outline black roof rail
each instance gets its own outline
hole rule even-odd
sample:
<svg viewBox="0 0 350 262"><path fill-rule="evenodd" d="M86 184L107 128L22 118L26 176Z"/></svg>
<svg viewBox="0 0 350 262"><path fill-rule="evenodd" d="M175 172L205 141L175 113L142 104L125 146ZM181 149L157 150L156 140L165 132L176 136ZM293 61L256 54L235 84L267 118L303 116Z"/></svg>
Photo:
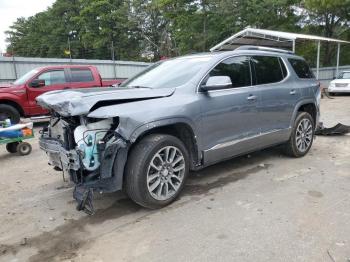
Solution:
<svg viewBox="0 0 350 262"><path fill-rule="evenodd" d="M289 54L294 54L294 52L287 50L282 49L274 48L260 46L244 45L246 46L241 46L235 49L236 50L255 50L266 51L282 53Z"/></svg>

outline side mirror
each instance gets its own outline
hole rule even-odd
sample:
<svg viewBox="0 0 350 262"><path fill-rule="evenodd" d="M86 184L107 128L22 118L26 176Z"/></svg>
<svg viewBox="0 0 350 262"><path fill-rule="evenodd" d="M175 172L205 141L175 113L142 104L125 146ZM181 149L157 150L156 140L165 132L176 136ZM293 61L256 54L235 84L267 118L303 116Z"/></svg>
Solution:
<svg viewBox="0 0 350 262"><path fill-rule="evenodd" d="M230 88L232 87L232 83L230 77L226 76L211 76L213 77L209 77L206 83L200 87L200 90L205 92L213 90L217 90Z"/></svg>
<svg viewBox="0 0 350 262"><path fill-rule="evenodd" d="M31 84L30 82L30 87L32 87L36 88L45 86L45 80L41 79L34 79L36 80L32 80Z"/></svg>

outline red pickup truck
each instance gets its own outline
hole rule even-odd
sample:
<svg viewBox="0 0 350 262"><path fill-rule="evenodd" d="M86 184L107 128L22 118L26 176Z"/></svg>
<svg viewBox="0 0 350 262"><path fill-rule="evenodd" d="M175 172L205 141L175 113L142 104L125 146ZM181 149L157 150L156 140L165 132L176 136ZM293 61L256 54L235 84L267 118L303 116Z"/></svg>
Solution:
<svg viewBox="0 0 350 262"><path fill-rule="evenodd" d="M18 123L21 117L30 117L48 114L48 112L36 104L36 97L46 92L56 90L93 87L110 86L114 84L118 84L122 82L122 80L117 80L103 81L96 67L92 66L66 65L60 66L49 66L37 68L30 71L11 84L3 85L5 84L0 85L0 121L10 117L12 123Z"/></svg>

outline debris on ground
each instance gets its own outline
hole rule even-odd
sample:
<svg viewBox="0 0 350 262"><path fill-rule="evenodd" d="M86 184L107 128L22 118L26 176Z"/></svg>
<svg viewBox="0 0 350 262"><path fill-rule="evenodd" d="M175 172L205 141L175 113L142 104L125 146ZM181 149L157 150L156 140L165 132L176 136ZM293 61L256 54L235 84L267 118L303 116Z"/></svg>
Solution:
<svg viewBox="0 0 350 262"><path fill-rule="evenodd" d="M322 122L321 121L318 128L315 132L315 135L322 135L326 136L337 135L344 135L348 133L350 133L350 126L344 125L340 123L330 128L325 128Z"/></svg>
<svg viewBox="0 0 350 262"><path fill-rule="evenodd" d="M27 243L27 238L23 238L20 243L20 245L26 245Z"/></svg>

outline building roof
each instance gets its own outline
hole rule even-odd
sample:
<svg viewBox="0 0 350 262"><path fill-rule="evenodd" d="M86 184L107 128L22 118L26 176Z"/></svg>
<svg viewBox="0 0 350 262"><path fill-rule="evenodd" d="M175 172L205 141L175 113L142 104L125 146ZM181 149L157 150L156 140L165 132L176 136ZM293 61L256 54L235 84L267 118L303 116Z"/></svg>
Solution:
<svg viewBox="0 0 350 262"><path fill-rule="evenodd" d="M293 33L261 29L249 28L249 27L241 31L226 39L220 43L210 49L210 51L216 51L231 50L235 49L240 46L245 45L255 45L269 47L277 47L289 49L293 49L293 43L304 40L323 41L339 43L346 43L350 44L349 41L340 40L336 39L304 34Z"/></svg>

